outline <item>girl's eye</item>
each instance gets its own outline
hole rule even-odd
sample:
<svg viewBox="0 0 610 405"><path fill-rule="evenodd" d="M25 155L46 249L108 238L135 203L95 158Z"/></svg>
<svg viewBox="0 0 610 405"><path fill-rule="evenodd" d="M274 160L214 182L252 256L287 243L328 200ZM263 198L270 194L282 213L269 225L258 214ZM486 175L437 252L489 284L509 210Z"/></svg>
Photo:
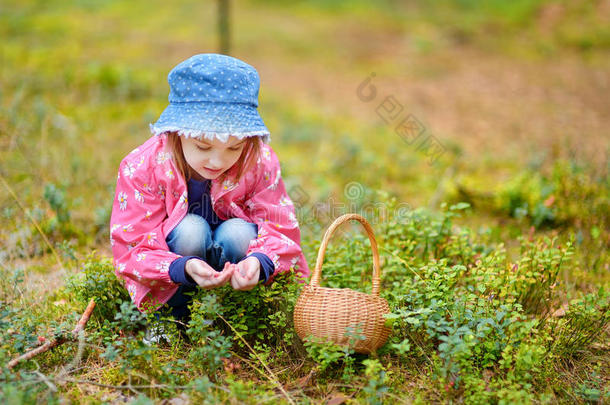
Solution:
<svg viewBox="0 0 610 405"><path fill-rule="evenodd" d="M204 151L208 151L212 148L208 147L202 147L198 145L196 145L196 148L199 150ZM237 151L241 150L243 145L240 145L240 146L229 148L230 151Z"/></svg>

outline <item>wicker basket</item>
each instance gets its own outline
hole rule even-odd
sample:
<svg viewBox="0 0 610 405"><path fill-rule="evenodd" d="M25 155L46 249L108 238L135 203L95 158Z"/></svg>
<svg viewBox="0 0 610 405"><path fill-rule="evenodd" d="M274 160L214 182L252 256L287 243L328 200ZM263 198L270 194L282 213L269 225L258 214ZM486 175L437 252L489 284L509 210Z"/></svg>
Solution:
<svg viewBox="0 0 610 405"><path fill-rule="evenodd" d="M318 252L316 266L309 285L305 287L297 301L294 312L294 324L297 333L302 340L310 335L318 338L326 339L343 346L350 345L349 337L345 334L349 327L354 328L364 335L364 340L356 340L355 345L352 338L351 346L356 352L369 354L373 352L387 341L391 330L385 324L384 314L389 313L389 306L386 300L379 296L380 274L377 245L372 228L365 218L357 214L345 214L335 220L327 230ZM326 248L332 234L338 226L350 220L357 220L362 223L368 234L373 254L372 294L367 294L346 288L328 288L319 286L322 264Z"/></svg>

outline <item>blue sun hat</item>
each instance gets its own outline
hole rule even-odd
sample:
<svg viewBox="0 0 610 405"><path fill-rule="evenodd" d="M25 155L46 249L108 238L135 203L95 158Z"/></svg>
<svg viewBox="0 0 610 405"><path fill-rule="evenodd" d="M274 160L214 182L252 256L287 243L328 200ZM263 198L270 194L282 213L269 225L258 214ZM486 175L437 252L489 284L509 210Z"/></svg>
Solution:
<svg viewBox="0 0 610 405"><path fill-rule="evenodd" d="M253 136L261 136L264 143L270 142L270 134L257 110L260 79L257 70L241 60L226 55L216 54L199 54L193 56L174 67L168 75L168 82L170 87L169 104L155 123L150 125L151 132L156 135L171 131L187 137L218 139L226 143L230 135L240 138Z"/></svg>

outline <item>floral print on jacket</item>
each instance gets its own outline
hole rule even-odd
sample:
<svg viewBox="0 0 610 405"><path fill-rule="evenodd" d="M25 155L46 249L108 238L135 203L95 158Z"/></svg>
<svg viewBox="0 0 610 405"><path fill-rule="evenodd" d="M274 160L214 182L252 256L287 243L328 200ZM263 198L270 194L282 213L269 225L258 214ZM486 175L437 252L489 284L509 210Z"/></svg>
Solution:
<svg viewBox="0 0 610 405"><path fill-rule="evenodd" d="M152 137L125 157L120 164L110 223L110 242L113 254L115 273L122 280L132 300L141 311L154 310L169 300L179 287L171 279L168 272L170 263L180 256L169 251L165 238L188 213L187 184L179 173L167 148L167 136L162 134ZM258 237L250 242L247 254L261 251L272 260L275 266L275 272L266 283L272 282L274 276L284 271L295 271L303 277L309 276L309 269L300 245L300 231L293 204L285 189L277 156L269 145L263 144L256 168L250 172L244 173L238 182L233 182L236 166L229 169L227 179L221 183L218 179L212 179L210 193L212 206L219 219L240 218L258 225Z"/></svg>

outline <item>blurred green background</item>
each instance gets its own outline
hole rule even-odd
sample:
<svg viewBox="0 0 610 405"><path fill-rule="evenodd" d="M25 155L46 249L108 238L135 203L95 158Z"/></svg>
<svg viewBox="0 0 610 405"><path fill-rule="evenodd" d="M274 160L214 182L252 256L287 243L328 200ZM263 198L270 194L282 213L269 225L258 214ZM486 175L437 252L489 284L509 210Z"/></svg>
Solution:
<svg viewBox="0 0 610 405"><path fill-rule="evenodd" d="M230 5L230 54L256 67L261 77L260 112L272 134L272 145L280 157L286 187L300 205L304 238L318 237L339 211L310 218L315 202L342 201L350 212L375 202L375 191L382 190L412 208L438 208L441 202L469 201L474 211L462 221L507 243L526 232L574 234L582 248L580 265L564 278L578 289L608 281L608 166L610 115L610 1L491 0L487 1L294 1L232 1ZM119 160L149 136L148 127L167 105L167 73L178 63L196 53L219 52L217 1L18 1L4 0L0 6L0 151L4 193L0 195L2 266L19 265L39 270L45 283L31 274L32 281L49 290L61 283L61 276L49 283L58 261L31 222L38 223L64 261L94 249L108 255L107 228ZM410 144L396 133L396 121L386 122L378 112L388 97L402 108L398 120L411 114L441 149L434 160L415 142ZM372 100L364 100L357 89L368 79L376 92Z"/></svg>

